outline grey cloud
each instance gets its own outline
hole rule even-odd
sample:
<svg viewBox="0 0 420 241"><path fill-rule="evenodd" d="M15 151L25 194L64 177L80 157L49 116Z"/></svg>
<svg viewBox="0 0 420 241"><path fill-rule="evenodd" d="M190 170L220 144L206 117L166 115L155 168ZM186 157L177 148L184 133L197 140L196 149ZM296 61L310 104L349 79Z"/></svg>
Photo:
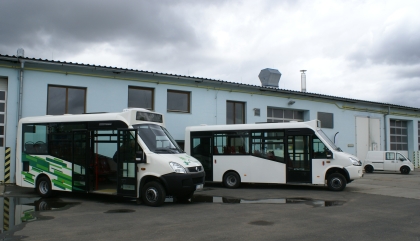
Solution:
<svg viewBox="0 0 420 241"><path fill-rule="evenodd" d="M402 19L395 23L386 25L379 31L373 31L369 34L365 36L365 39L359 42L351 53L346 57L351 61L357 65L361 65L369 63L375 64L396 65L411 65L420 63L420 32L417 30L420 29L420 21L409 21L409 15L406 19Z"/></svg>
<svg viewBox="0 0 420 241"><path fill-rule="evenodd" d="M65 49L69 52L82 49L93 43L111 43L121 42L129 45L134 48L149 48L164 45L182 44L192 46L199 46L200 44L193 29L175 9L177 3L170 1L74 1L69 2L57 1L1 1L0 6L0 22L5 23L0 25L0 42L2 48L19 46L33 48L58 48Z"/></svg>

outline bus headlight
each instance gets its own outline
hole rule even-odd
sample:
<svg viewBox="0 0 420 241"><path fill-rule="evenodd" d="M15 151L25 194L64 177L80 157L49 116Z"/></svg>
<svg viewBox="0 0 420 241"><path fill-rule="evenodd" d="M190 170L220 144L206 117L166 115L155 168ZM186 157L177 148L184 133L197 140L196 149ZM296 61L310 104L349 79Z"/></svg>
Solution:
<svg viewBox="0 0 420 241"><path fill-rule="evenodd" d="M353 157L349 157L350 160L354 166L360 166L363 164L361 162L354 158Z"/></svg>
<svg viewBox="0 0 420 241"><path fill-rule="evenodd" d="M186 173L186 171L184 167L179 164L174 162L171 162L169 163L171 167L174 171L174 172L179 173Z"/></svg>

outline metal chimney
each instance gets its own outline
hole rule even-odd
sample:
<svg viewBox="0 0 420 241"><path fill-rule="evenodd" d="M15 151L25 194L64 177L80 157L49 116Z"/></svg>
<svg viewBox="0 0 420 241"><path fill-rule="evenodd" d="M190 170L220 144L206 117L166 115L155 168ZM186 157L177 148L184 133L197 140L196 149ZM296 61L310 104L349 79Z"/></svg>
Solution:
<svg viewBox="0 0 420 241"><path fill-rule="evenodd" d="M305 72L308 70L300 70L301 74L301 90L302 92L306 92L306 76Z"/></svg>
<svg viewBox="0 0 420 241"><path fill-rule="evenodd" d="M279 86L279 81L281 77L281 73L276 69L271 69L268 68L261 70L259 75L258 76L260 80L263 87L273 87L278 88Z"/></svg>

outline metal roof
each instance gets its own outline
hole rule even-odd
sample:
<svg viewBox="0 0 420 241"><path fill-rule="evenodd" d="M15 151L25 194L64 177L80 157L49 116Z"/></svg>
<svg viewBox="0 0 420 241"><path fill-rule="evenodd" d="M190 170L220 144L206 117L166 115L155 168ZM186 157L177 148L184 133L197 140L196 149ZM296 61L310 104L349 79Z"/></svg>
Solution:
<svg viewBox="0 0 420 241"><path fill-rule="evenodd" d="M0 59L8 61L17 62L23 60L26 62L30 62L41 63L65 66L82 67L89 68L93 68L97 70L111 70L115 73L127 72L145 74L166 76L166 77L188 79L195 81L206 82L224 83L225 84L253 88L259 90L265 91L269 91L286 94L296 95L300 96L317 98L340 101L353 103L357 103L374 105L388 108L388 107L408 110L415 111L420 111L420 109L418 108L393 104L370 101L334 96L314 93L309 92L305 92L269 87L226 81L200 77L181 75L141 70L125 68L121 68L109 66L105 66L70 62L35 58L21 57L5 55L0 54Z"/></svg>

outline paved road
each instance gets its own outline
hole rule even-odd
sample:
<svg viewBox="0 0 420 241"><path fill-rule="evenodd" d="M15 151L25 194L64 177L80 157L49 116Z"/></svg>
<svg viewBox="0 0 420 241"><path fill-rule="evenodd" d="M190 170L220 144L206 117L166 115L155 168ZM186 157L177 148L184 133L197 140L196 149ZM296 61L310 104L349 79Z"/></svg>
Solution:
<svg viewBox="0 0 420 241"><path fill-rule="evenodd" d="M233 190L222 188L219 184L207 185L203 191L197 192L191 203L178 203L168 202L163 207L155 208L136 204L134 200L105 196L64 194L41 203L31 190L10 186L5 186L3 202L15 203L15 213L22 214L27 207L37 210L49 205L53 210L28 212L25 217L28 221L16 225L9 231L4 232L0 237L12 240L382 240L420 240L420 171L416 170L409 175L403 175L396 173L380 173L366 174L364 178L353 182L343 192L330 192L325 187L285 185L243 185L238 189ZM21 215L14 221L24 220Z"/></svg>

